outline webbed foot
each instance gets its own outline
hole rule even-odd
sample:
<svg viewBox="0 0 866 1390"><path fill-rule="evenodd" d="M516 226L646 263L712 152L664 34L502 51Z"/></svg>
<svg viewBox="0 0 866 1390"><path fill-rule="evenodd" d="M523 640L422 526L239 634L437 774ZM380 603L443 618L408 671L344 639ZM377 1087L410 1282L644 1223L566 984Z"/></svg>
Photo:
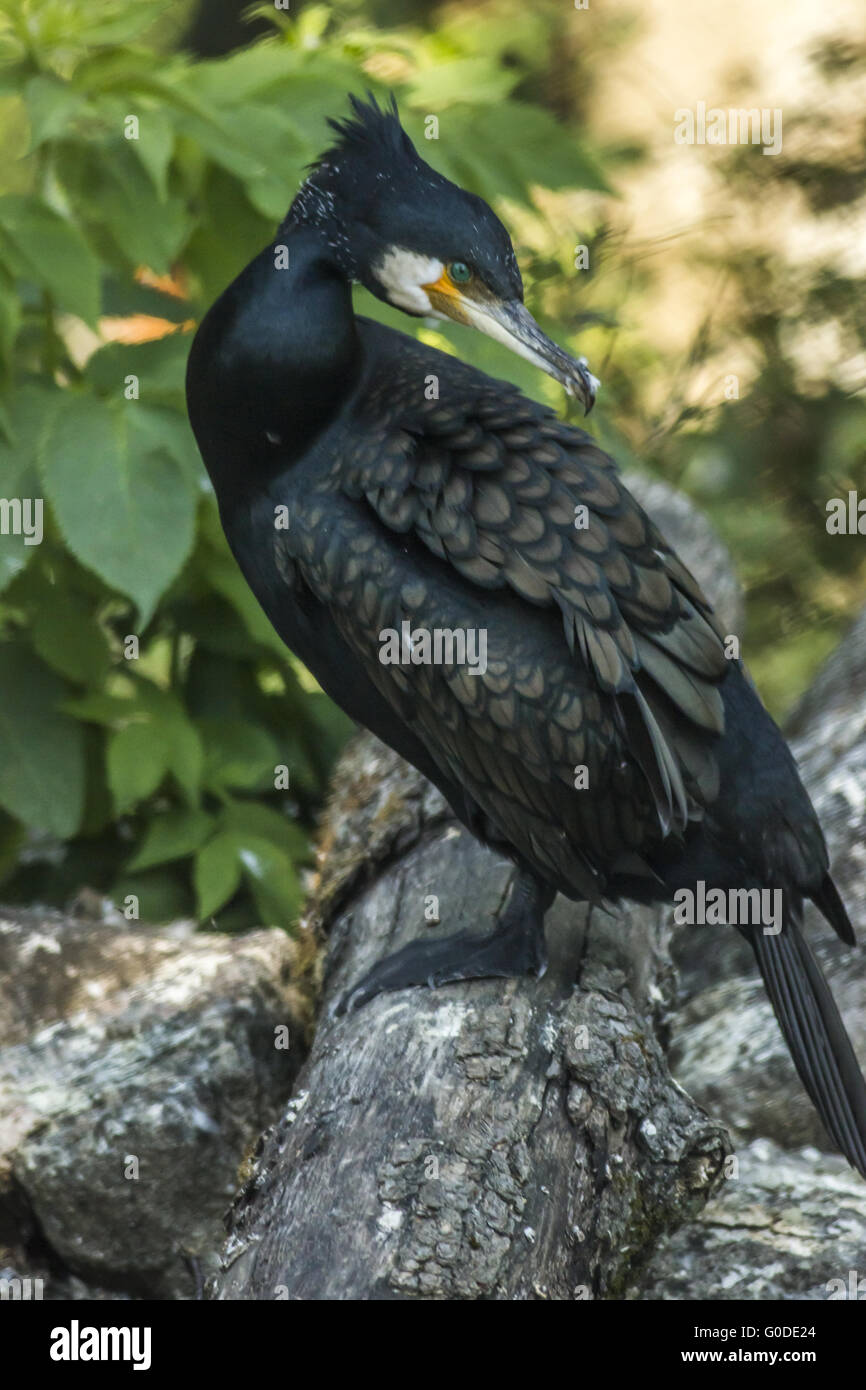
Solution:
<svg viewBox="0 0 866 1390"><path fill-rule="evenodd" d="M494 977L512 977L528 973L543 974L546 967L544 916L555 895L554 891L527 870L519 869L508 901L493 932L486 934L457 933L445 938L413 941L378 963L350 990L339 1001L335 1012L340 1015L357 1009L381 992L420 986L435 987L453 982Z"/></svg>

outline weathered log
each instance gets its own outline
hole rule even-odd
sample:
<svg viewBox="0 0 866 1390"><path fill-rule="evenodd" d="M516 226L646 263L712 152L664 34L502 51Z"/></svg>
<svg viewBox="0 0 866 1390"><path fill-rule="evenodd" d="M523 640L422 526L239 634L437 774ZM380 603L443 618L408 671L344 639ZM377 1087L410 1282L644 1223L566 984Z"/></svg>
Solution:
<svg viewBox="0 0 866 1390"><path fill-rule="evenodd" d="M578 1298L622 1295L661 1237L700 1209L722 1179L726 1134L671 1080L663 1047L675 991L665 912L635 910L617 918L557 900L547 920L551 966L543 980L481 982L381 996L348 1018L333 1016L334 1001L375 961L424 931L487 930L506 893L512 868L456 825L436 791L372 737L358 739L340 765L324 829L321 874L308 925L327 934L328 948L318 1033L289 1108L262 1140L252 1177L233 1207L222 1272L210 1290L217 1298ZM660 524L711 593L720 596L725 622L736 632L740 614L727 556L702 518L669 488L634 480ZM442 924L425 923L425 908Z"/></svg>

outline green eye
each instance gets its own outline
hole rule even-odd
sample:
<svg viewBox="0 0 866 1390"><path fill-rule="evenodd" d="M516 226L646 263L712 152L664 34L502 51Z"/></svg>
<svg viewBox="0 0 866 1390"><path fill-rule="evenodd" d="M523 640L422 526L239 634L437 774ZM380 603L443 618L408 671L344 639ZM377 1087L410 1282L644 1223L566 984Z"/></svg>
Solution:
<svg viewBox="0 0 866 1390"><path fill-rule="evenodd" d="M468 282L472 277L472 271L466 263L458 261L449 264L447 268L447 272L450 278L454 283L461 284Z"/></svg>

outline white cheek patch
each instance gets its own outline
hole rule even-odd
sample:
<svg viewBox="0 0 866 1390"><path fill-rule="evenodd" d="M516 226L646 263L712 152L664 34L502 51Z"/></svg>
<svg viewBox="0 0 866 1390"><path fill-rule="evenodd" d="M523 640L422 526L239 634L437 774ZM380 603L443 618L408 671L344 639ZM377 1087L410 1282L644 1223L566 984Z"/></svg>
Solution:
<svg viewBox="0 0 866 1390"><path fill-rule="evenodd" d="M437 282L444 272L444 263L440 261L397 246L388 247L382 259L374 268L374 274L384 289L390 303L407 312L423 315L436 315L435 311L423 286Z"/></svg>

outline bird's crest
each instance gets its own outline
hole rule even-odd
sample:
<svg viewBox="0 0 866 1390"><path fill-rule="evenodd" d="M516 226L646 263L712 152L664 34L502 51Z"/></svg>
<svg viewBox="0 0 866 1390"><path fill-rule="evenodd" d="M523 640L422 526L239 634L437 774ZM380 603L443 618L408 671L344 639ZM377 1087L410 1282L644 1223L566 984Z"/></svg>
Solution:
<svg viewBox="0 0 866 1390"><path fill-rule="evenodd" d="M328 124L338 136L338 142L321 157L327 161L337 154L348 153L399 156L415 156L414 147L401 124L396 100L392 92L387 107L381 107L373 94L368 90L365 100L352 94L349 99L352 115L348 117L328 120Z"/></svg>

